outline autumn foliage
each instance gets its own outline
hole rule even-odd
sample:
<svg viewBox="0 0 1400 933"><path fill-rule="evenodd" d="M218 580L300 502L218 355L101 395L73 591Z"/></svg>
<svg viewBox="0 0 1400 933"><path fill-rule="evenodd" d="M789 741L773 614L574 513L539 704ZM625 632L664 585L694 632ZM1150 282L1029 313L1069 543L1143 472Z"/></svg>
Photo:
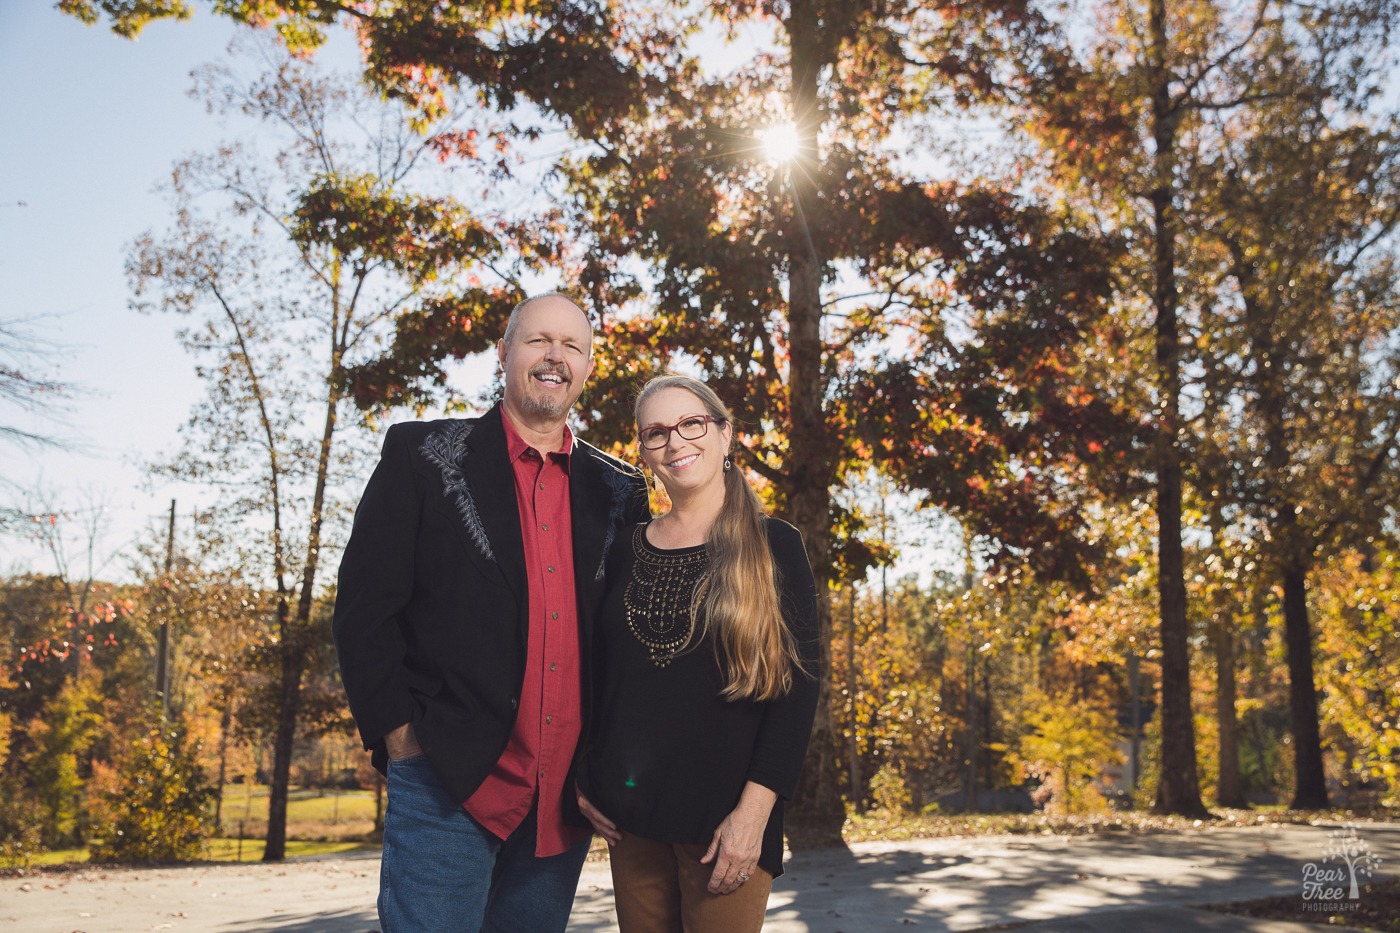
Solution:
<svg viewBox="0 0 1400 933"><path fill-rule="evenodd" d="M240 619L239 639L201 641L208 684L189 693L188 745L151 745L136 770L183 762L165 786L193 812L215 746L272 753L283 785L313 738L346 728L322 645L327 563L345 529L336 481L361 477L374 459L367 429L395 409L456 409L485 400L451 385L455 365L489 350L524 292L559 285L577 296L596 321L598 369L579 410L590 439L629 457L631 392L667 365L701 373L738 414L739 459L775 510L802 530L822 589L825 679L808 765L790 820L808 842L837 842L846 812L1040 806L1074 812L1134 804L1204 816L1203 804L1396 805L1400 776L1396 505L1400 498L1400 267L1396 263L1400 120L1388 100L1394 11L1383 5L1099 1L1071 14L1033 2L520 2L245 0L216 8L309 57L331 28L354 29L368 81L390 104L411 158L462 171L436 187L336 155L306 128L289 150L314 155L272 189L251 184L261 167L226 154L184 163L175 178L176 233L140 242L131 264L139 301L207 322L188 339L205 364L211 403L172 472L199 482L246 481L184 596L207 616ZM0 808L8 838L91 839L73 803L116 757L104 728L141 736L151 726L93 683L149 652L155 600L109 588L80 607L42 577L7 581L13 617L0 716L5 781L42 804L39 824ZM131 36L152 20L186 15L187 3L64 0L65 12ZM324 109L364 100L320 85L301 59L282 59L247 99L267 103L285 83ZM252 233L270 231L300 286L271 288ZM330 352L314 370L282 344L284 334ZM777 159L762 147L773 126L791 126L791 151ZM217 223L193 208L210 190L230 198ZM705 44L743 37L717 67ZM307 435L295 414L314 403L323 416Z"/></svg>

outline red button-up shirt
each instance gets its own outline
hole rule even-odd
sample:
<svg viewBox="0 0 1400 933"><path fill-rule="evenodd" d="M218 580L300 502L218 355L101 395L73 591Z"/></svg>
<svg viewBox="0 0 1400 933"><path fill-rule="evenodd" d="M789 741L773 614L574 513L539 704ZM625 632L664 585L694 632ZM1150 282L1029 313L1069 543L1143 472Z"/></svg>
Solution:
<svg viewBox="0 0 1400 933"><path fill-rule="evenodd" d="M484 782L464 804L473 819L503 840L519 827L538 800L536 856L545 857L560 854L589 831L564 824L562 812L564 784L581 730L581 671L578 610L573 567L569 468L574 439L566 425L561 447L544 458L521 438L508 418L503 416L509 457L512 465L523 540L528 588L528 630L525 671L515 725L505 750Z"/></svg>

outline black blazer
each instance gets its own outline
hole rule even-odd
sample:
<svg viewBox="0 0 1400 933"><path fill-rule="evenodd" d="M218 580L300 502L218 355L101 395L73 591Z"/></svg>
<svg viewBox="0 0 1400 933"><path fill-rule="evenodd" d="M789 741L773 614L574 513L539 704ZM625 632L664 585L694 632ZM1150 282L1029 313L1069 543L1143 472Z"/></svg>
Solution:
<svg viewBox="0 0 1400 933"><path fill-rule="evenodd" d="M522 535L500 404L479 418L398 424L387 432L380 461L366 487L339 570L333 630L343 683L362 739L381 772L387 762L383 736L405 722L412 722L417 740L452 798L464 802L479 787L505 748L514 723L524 671L528 596ZM585 729L589 715L589 656L593 620L604 592L605 557L635 523L649 516L645 482L638 470L577 439L570 461L573 559L579 610Z"/></svg>

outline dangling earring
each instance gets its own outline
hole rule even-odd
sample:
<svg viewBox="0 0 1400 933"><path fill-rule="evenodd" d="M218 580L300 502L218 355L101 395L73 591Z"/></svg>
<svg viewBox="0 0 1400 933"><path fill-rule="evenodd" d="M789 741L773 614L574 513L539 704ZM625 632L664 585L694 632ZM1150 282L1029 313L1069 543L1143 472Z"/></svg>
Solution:
<svg viewBox="0 0 1400 933"><path fill-rule="evenodd" d="M733 465L732 459L726 454L723 464L723 471L728 472L732 469Z"/></svg>

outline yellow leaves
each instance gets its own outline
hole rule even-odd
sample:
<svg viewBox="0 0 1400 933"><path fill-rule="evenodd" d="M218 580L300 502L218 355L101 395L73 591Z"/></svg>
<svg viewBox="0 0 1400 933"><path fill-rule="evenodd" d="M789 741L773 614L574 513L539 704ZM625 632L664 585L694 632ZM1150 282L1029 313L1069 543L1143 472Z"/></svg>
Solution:
<svg viewBox="0 0 1400 933"><path fill-rule="evenodd" d="M1041 779L1046 811L1076 814L1101 812L1107 809L1107 801L1093 784L1106 764L1123 762L1124 756L1117 746L1117 720L1106 703L1085 700L1067 691L1061 691L1052 696L1035 689L1029 699L1028 732L1021 737L1016 761L1025 775Z"/></svg>

